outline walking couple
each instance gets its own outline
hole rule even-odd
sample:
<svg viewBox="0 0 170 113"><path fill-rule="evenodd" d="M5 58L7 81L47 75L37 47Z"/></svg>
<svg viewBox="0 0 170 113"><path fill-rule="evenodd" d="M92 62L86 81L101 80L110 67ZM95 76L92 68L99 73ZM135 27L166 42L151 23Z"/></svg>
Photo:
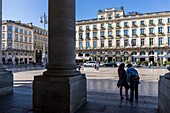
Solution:
<svg viewBox="0 0 170 113"><path fill-rule="evenodd" d="M130 87L130 101L133 101L134 99L134 91L135 93L135 98L137 102L138 100L138 84L140 83L139 80L140 78L138 74L137 70L134 69L131 64L129 64L127 65L127 69L125 72L125 64L123 63L121 63L118 69L118 73L119 79L117 85L120 89L120 98L123 99L124 99L123 95L122 94L123 87L125 88L126 100L129 100L128 95L128 91Z"/></svg>

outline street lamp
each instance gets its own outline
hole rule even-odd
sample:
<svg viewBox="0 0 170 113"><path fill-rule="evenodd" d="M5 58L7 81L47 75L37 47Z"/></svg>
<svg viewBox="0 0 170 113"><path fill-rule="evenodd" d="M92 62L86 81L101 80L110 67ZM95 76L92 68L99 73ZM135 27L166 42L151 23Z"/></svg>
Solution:
<svg viewBox="0 0 170 113"><path fill-rule="evenodd" d="M45 38L46 34L45 32L46 28L46 24L48 24L48 22L46 14L44 12L44 15L40 17L40 22L44 24L44 41L43 39L44 42L43 47L42 60L43 66L45 66L47 62L46 49L46 42Z"/></svg>

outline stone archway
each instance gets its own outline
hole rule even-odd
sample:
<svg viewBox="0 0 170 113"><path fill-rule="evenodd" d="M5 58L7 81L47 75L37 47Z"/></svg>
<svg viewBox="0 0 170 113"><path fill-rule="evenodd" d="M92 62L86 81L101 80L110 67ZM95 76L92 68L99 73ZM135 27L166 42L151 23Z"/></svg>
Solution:
<svg viewBox="0 0 170 113"><path fill-rule="evenodd" d="M75 40L76 42L75 35L75 0L62 0L49 0L49 11L48 15L49 19L49 36L48 40L49 44L48 48L49 54L49 62L46 67L48 69L40 76L35 76L33 83L33 109L36 111L41 112L45 112L68 113L72 113L79 109L82 105L86 103L86 80L85 75L76 70L77 66L76 67L75 56Z"/></svg>

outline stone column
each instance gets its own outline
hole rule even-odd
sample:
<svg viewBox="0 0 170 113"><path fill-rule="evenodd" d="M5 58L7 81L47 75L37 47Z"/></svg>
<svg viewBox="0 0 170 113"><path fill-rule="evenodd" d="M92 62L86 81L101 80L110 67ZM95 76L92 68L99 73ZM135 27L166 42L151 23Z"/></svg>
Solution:
<svg viewBox="0 0 170 113"><path fill-rule="evenodd" d="M49 30L48 47L49 61L47 65L46 64L47 71L44 72L42 76L36 76L34 77L33 88L33 109L37 112L44 113L48 112L63 113L73 113L77 110L84 104L86 103L86 81L85 74L82 74L78 71L76 71L77 65L76 67L75 57L76 53L75 48L75 0L49 0L49 16L48 14L49 20Z"/></svg>
<svg viewBox="0 0 170 113"><path fill-rule="evenodd" d="M0 96L8 95L9 94L13 93L13 76L11 71L6 71L2 62L2 0L0 0Z"/></svg>
<svg viewBox="0 0 170 113"><path fill-rule="evenodd" d="M159 113L169 113L169 109L170 103L169 104L170 100L170 72L168 73L167 72L164 76L160 76L160 80L158 82L158 107ZM170 71L170 66L166 69L168 69Z"/></svg>

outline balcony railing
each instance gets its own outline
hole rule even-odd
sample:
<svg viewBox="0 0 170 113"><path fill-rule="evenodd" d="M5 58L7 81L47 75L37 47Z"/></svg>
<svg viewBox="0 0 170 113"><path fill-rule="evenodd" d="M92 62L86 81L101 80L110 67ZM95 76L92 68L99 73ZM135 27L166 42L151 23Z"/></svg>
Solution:
<svg viewBox="0 0 170 113"><path fill-rule="evenodd" d="M90 37L86 37L86 40L91 40Z"/></svg>
<svg viewBox="0 0 170 113"><path fill-rule="evenodd" d="M127 25L125 25L124 28L131 28Z"/></svg>
<svg viewBox="0 0 170 113"><path fill-rule="evenodd" d="M140 27L146 27L146 25L145 24L141 24Z"/></svg>
<svg viewBox="0 0 170 113"><path fill-rule="evenodd" d="M150 38L152 36L156 36L155 33L149 33Z"/></svg>
<svg viewBox="0 0 170 113"><path fill-rule="evenodd" d="M108 35L108 38L113 38L113 35Z"/></svg>
<svg viewBox="0 0 170 113"><path fill-rule="evenodd" d="M138 35L136 34L132 34L132 37L138 37Z"/></svg>
<svg viewBox="0 0 170 113"><path fill-rule="evenodd" d="M81 29L79 29L79 32L83 32L83 30Z"/></svg>
<svg viewBox="0 0 170 113"><path fill-rule="evenodd" d="M93 31L98 31L98 29L97 28L93 28Z"/></svg>
<svg viewBox="0 0 170 113"><path fill-rule="evenodd" d="M140 37L144 37L148 36L144 33L140 34Z"/></svg>
<svg viewBox="0 0 170 113"><path fill-rule="evenodd" d="M100 39L106 39L106 37L104 36L100 36Z"/></svg>
<svg viewBox="0 0 170 113"><path fill-rule="evenodd" d="M98 40L98 38L97 37L93 37L93 40Z"/></svg>
<svg viewBox="0 0 170 113"><path fill-rule="evenodd" d="M138 27L135 23L134 25L133 23L132 28L137 28Z"/></svg>
<svg viewBox="0 0 170 113"><path fill-rule="evenodd" d="M149 23L149 26L157 26L153 23Z"/></svg>
<svg viewBox="0 0 170 113"><path fill-rule="evenodd" d="M99 29L104 30L105 30L105 27L102 27Z"/></svg>
<svg viewBox="0 0 170 113"><path fill-rule="evenodd" d="M158 36L164 36L166 35L162 32L158 32Z"/></svg>
<svg viewBox="0 0 170 113"><path fill-rule="evenodd" d="M166 25L164 23L160 22L159 21L158 26L161 26Z"/></svg>
<svg viewBox="0 0 170 113"><path fill-rule="evenodd" d="M121 26L116 26L116 29L121 29Z"/></svg>
<svg viewBox="0 0 170 113"><path fill-rule="evenodd" d="M108 26L109 31L110 30L114 28L112 26Z"/></svg>
<svg viewBox="0 0 170 113"><path fill-rule="evenodd" d="M80 36L79 41L85 40L81 37Z"/></svg>
<svg viewBox="0 0 170 113"><path fill-rule="evenodd" d="M87 27L86 32L92 31L88 28Z"/></svg>

